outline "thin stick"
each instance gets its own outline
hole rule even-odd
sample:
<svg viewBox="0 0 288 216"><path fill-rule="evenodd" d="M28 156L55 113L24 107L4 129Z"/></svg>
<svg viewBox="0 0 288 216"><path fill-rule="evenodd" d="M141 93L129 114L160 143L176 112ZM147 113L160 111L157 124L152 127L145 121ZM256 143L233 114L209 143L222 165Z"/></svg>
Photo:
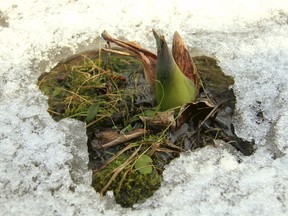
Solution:
<svg viewBox="0 0 288 216"><path fill-rule="evenodd" d="M116 139L107 143L102 145L102 148L107 148L111 147L124 143L128 141L136 138L140 136L145 134L147 131L144 129L136 129L134 130L130 133L126 135L121 135Z"/></svg>
<svg viewBox="0 0 288 216"><path fill-rule="evenodd" d="M119 50L115 50L103 48L101 49L106 52L122 55L125 56L132 56L130 53L118 51Z"/></svg>

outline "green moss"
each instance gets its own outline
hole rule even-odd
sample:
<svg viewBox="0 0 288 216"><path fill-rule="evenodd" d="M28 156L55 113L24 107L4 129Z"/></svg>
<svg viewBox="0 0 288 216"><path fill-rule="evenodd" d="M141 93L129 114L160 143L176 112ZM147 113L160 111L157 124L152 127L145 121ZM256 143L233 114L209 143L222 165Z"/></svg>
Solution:
<svg viewBox="0 0 288 216"><path fill-rule="evenodd" d="M114 194L116 202L120 204L121 206L126 207L132 207L133 205L134 204L144 200L152 196L156 190L158 190L161 185L161 175L160 175L155 171L154 171L150 174L141 174L138 172L134 170L135 171L130 171L125 178L125 180L120 187L115 190L114 189Z"/></svg>
<svg viewBox="0 0 288 216"><path fill-rule="evenodd" d="M94 189L98 192L101 192L112 176L113 174L113 170L121 166L127 159L127 157L119 156L118 158L111 163L106 167L100 171L94 172L92 180L92 185ZM115 181L106 189L109 190L113 190L117 184Z"/></svg>
<svg viewBox="0 0 288 216"><path fill-rule="evenodd" d="M156 190L160 187L161 181L161 175L158 174L156 170L154 170L149 174L143 174L135 169L135 167L127 166L120 172L107 189L113 191L115 198L117 203L124 207L132 207L136 203L145 199L153 195ZM97 192L101 192L105 186L109 181L113 175L128 158L128 156L121 155L111 163L104 169L93 174L93 178L92 185Z"/></svg>
<svg viewBox="0 0 288 216"><path fill-rule="evenodd" d="M133 94L125 89L127 82L127 75L133 71L138 70L140 66L140 63L132 57L127 57L111 56L111 64L107 64L106 66L97 53L89 59L86 55L79 55L70 59L69 61L60 63L49 73L45 74L39 78L38 86L49 97L48 101L49 105L49 111L54 119L58 121L59 120L68 117L72 117L80 120L85 121L89 124L98 119L103 121L97 121L98 125L110 119L112 115L118 114L118 115L122 121L127 119L127 115L130 115L130 107L127 106L129 100L133 99ZM91 106L98 107L98 112L92 117L91 113L89 113L89 109ZM106 70L103 69L105 66Z"/></svg>

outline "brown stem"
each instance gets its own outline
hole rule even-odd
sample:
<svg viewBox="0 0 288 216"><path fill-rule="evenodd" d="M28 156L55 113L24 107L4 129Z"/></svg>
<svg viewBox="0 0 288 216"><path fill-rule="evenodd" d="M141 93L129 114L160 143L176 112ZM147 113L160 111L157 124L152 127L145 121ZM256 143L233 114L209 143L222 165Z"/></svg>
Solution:
<svg viewBox="0 0 288 216"><path fill-rule="evenodd" d="M124 143L128 141L136 138L146 133L147 131L144 129L139 129L141 128L133 130L131 133L125 135L121 135L116 139L107 143L102 145L103 148L107 148L111 147Z"/></svg>

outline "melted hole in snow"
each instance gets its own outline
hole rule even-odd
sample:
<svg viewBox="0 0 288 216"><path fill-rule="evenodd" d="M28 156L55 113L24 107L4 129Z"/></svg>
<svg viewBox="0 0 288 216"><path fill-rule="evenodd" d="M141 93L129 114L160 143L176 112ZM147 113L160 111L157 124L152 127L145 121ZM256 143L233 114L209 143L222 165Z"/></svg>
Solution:
<svg viewBox="0 0 288 216"><path fill-rule="evenodd" d="M89 168L93 170L93 187L104 196L108 190L113 190L116 202L125 207L130 207L134 204L152 195L160 186L162 173L165 165L184 151L192 150L209 145L227 148L234 154L241 152L245 155L251 155L254 151L254 143L243 140L235 135L232 120L236 99L230 85L234 84L233 78L225 75L217 64L215 59L203 55L193 57L204 86L199 96L200 102L191 103L177 116L176 112L168 112L160 113L156 111L153 96L144 77L141 63L133 57L100 52L96 49L72 56L60 62L48 73L42 74L38 80L39 88L48 96L49 112L54 120L58 121L65 118L73 118L85 122L88 136ZM77 164L82 158L77 156L72 165L77 168L72 170L78 170ZM60 53L68 56L70 50L66 49ZM72 174L78 178L76 173Z"/></svg>

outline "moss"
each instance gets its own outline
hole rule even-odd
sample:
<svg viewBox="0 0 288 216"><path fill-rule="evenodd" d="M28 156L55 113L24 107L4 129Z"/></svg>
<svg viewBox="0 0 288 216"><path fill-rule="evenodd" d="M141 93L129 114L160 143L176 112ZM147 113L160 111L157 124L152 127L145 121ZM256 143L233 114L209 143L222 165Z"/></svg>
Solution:
<svg viewBox="0 0 288 216"><path fill-rule="evenodd" d="M129 172L125 180L121 186L114 191L114 194L116 202L120 204L121 206L126 207L132 207L133 205L134 204L144 200L152 196L156 190L158 190L161 184L161 175L160 175L155 171L154 171L150 174L141 174L138 172L134 170L134 171Z"/></svg>
<svg viewBox="0 0 288 216"><path fill-rule="evenodd" d="M117 203L124 207L132 207L136 203L144 200L149 197L153 195L156 190L160 187L161 183L161 177L156 170L149 174L142 174L132 167L128 166L122 170L112 182L108 188L108 190L112 190L114 194ZM120 156L111 163L104 169L93 174L92 185L97 192L101 192L102 190L109 181L115 172L128 158L128 156Z"/></svg>
<svg viewBox="0 0 288 216"><path fill-rule="evenodd" d="M119 156L118 158L111 163L106 167L100 171L94 172L92 180L92 185L94 189L98 192L101 192L112 176L113 174L113 170L120 166L126 161L127 157ZM109 190L113 190L114 187L115 189L116 182L112 182L112 184L106 189Z"/></svg>
<svg viewBox="0 0 288 216"><path fill-rule="evenodd" d="M132 93L124 89L127 84L127 75L133 71L139 70L140 64L138 61L131 57L127 57L111 56L111 64L107 65L102 61L97 53L94 53L94 56L90 55L91 59L90 59L85 55L80 55L70 58L68 62L61 62L49 73L42 75L39 79L38 84L40 89L49 97L48 101L49 105L49 111L53 118L57 121L67 117L72 117L90 123L97 119L102 119L102 121L97 121L98 125L106 121L111 120L111 116L117 113L122 121L131 113L128 106L130 100L134 97ZM98 107L98 113L94 112L94 116L91 117L91 113L88 112L90 106ZM106 66L106 70L102 69Z"/></svg>

